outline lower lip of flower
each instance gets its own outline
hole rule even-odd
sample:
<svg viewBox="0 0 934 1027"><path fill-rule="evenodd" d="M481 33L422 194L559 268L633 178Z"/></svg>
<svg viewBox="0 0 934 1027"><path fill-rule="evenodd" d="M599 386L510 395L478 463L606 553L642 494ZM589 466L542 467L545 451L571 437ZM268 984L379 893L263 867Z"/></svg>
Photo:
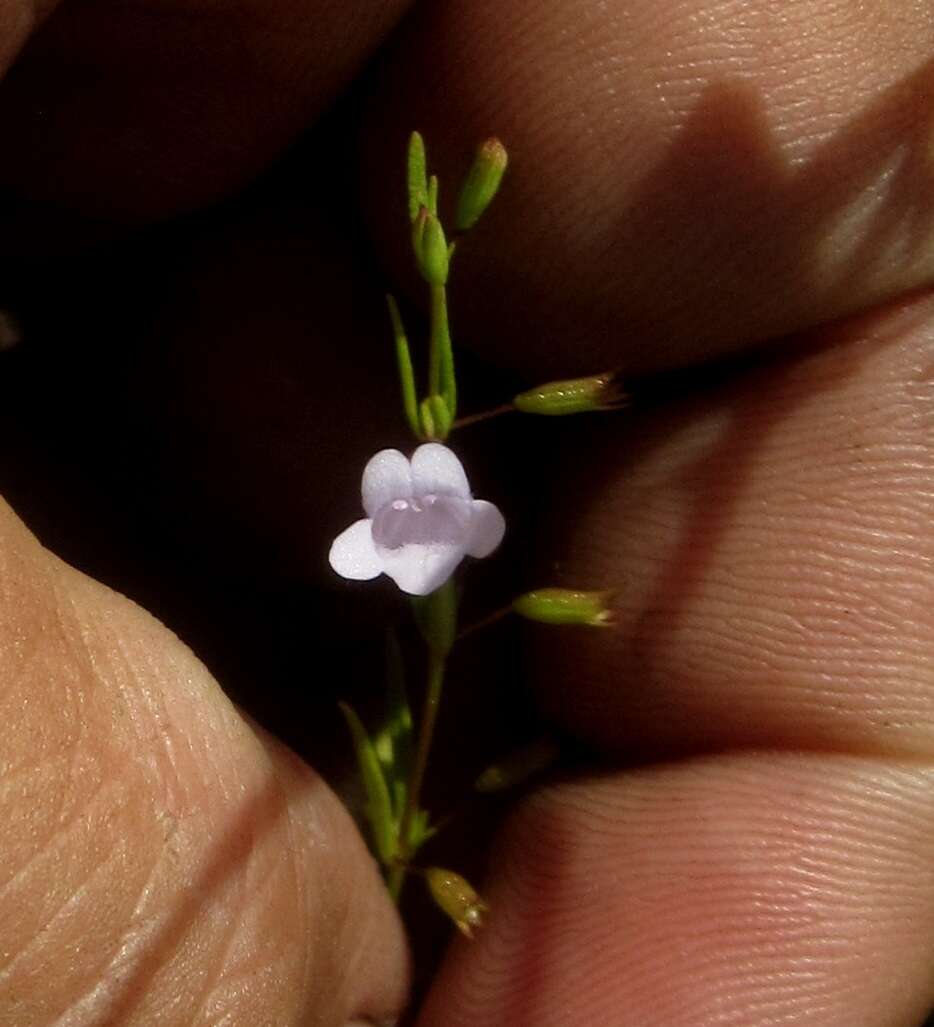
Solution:
<svg viewBox="0 0 934 1027"><path fill-rule="evenodd" d="M464 546L468 538L471 512L470 502L459 497L431 494L406 499L397 499L385 504L377 511L372 523L372 533L374 544L380 549L395 550L407 545L438 546Z"/></svg>

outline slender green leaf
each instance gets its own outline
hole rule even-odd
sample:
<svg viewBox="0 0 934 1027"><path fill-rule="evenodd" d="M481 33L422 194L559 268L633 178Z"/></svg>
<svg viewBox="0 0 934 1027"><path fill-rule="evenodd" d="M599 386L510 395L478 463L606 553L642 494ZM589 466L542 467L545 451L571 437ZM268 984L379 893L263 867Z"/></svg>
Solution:
<svg viewBox="0 0 934 1027"><path fill-rule="evenodd" d="M427 193L427 201L426 205L429 211L433 216L437 217L438 209L439 182L436 175L432 175L428 180Z"/></svg>
<svg viewBox="0 0 934 1027"><path fill-rule="evenodd" d="M429 207L429 196L427 175L426 152L422 136L417 132L413 132L410 137L407 155L407 177L408 203L410 219L413 223L422 207Z"/></svg>
<svg viewBox="0 0 934 1027"><path fill-rule="evenodd" d="M393 862L398 850L397 829L393 814L389 791L375 749L355 711L346 703L340 701L339 705L352 736L357 760L367 797L366 813L372 832L376 851L383 864L388 866Z"/></svg>
<svg viewBox="0 0 934 1027"><path fill-rule="evenodd" d="M394 337L397 363L405 417L410 429L417 438L422 437L419 420L417 394L411 354L398 306L392 295L387 295L387 301Z"/></svg>

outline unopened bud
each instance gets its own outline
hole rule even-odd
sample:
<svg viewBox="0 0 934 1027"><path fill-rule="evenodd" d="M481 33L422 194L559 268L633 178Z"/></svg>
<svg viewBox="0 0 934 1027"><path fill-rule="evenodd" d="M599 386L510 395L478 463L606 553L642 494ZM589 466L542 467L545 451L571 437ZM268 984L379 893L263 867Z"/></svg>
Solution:
<svg viewBox="0 0 934 1027"><path fill-rule="evenodd" d="M485 211L495 196L500 186L508 161L507 153L502 143L494 137L487 140L479 147L473 163L463 184L458 201L455 223L456 231L465 231L473 227Z"/></svg>
<svg viewBox="0 0 934 1027"><path fill-rule="evenodd" d="M426 870L425 875L431 895L435 902L453 921L459 930L468 938L472 937L473 930L481 926L484 914L488 911L488 907L465 878L452 871L436 867Z"/></svg>
<svg viewBox="0 0 934 1027"><path fill-rule="evenodd" d="M617 375L614 371L588 377L550 382L517 395L513 400L514 407L524 413L551 416L559 416L620 408L628 403L628 397L619 384Z"/></svg>
<svg viewBox="0 0 934 1027"><path fill-rule="evenodd" d="M612 613L609 603L611 593L604 591L578 591L560 588L545 588L525 593L513 602L514 612L530 620L553 625L579 625L593 627L602 627L611 624Z"/></svg>
<svg viewBox="0 0 934 1027"><path fill-rule="evenodd" d="M474 784L475 790L482 793L494 793L518 786L549 767L559 755L559 746L552 738L544 737L515 749L502 759L486 768L476 780Z"/></svg>
<svg viewBox="0 0 934 1027"><path fill-rule="evenodd" d="M446 439L450 431L453 420L446 402L441 395L431 395L424 399L419 406L421 423L421 433L427 440L442 440Z"/></svg>
<svg viewBox="0 0 934 1027"><path fill-rule="evenodd" d="M412 244L417 264L420 270L423 260L425 227L430 213L426 207L422 205L412 222Z"/></svg>
<svg viewBox="0 0 934 1027"><path fill-rule="evenodd" d="M419 270L427 282L432 285L443 285L447 282L449 267L449 254L447 241L439 219L426 208L421 208L413 226L413 245Z"/></svg>

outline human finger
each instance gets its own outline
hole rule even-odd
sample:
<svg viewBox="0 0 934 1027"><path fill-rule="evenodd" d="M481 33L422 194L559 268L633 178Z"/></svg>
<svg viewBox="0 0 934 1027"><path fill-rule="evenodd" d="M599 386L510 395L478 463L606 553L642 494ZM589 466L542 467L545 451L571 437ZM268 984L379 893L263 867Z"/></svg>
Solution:
<svg viewBox="0 0 934 1027"><path fill-rule="evenodd" d="M805 1027L917 1027L934 1002L934 985L928 957L934 938L934 877L929 856L934 838L934 779L924 763L772 751L731 753L604 775L546 789L523 804L492 854L487 893L490 919L475 940L453 946L426 1004L418 1027L477 1027L498 1022L531 1027L711 1027L715 1024L757 1027L790 1021Z"/></svg>
<svg viewBox="0 0 934 1027"><path fill-rule="evenodd" d="M252 732L185 645L133 603L68 567L40 547L6 505L0 512L0 554L4 585L0 599L0 661L3 669L0 801L5 828L0 848L0 1022L18 1027L55 1023L179 1024L211 1023L341 1024L357 1017L382 1018L403 1003L407 972L401 927L370 856L341 804L313 772L276 742Z"/></svg>
<svg viewBox="0 0 934 1027"><path fill-rule="evenodd" d="M934 702L927 670L934 645L929 614L934 553L929 482L934 474L929 407L934 305L928 295L825 330L797 353L738 373L719 386L628 420L593 422L568 444L566 464L552 460L552 547L541 550L559 561L567 580L614 590L618 619L611 630L554 637L541 631L532 649L542 658L532 675L553 714L598 746L630 758L754 745L929 756L934 745ZM588 451L586 468L576 454Z"/></svg>

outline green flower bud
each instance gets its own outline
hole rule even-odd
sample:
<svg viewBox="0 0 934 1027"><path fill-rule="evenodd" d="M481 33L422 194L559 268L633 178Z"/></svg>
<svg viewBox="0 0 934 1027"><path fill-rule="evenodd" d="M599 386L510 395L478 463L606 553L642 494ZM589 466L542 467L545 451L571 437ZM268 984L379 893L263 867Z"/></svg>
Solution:
<svg viewBox="0 0 934 1027"><path fill-rule="evenodd" d="M472 166L463 184L458 201L455 222L456 231L463 232L473 227L485 211L497 193L508 162L507 152L501 142L494 137L487 140L479 147Z"/></svg>
<svg viewBox="0 0 934 1027"><path fill-rule="evenodd" d="M488 911L488 907L465 878L455 872L437 867L431 867L425 873L429 890L434 901L453 921L460 931L470 939L473 935L473 929L481 926L484 914Z"/></svg>
<svg viewBox="0 0 934 1027"><path fill-rule="evenodd" d="M421 427L421 433L424 438L430 440L443 440L447 438L453 421L450 411L444 398L439 395L431 395L422 400L419 406Z"/></svg>
<svg viewBox="0 0 934 1027"><path fill-rule="evenodd" d="M417 266L421 269L424 251L424 239L426 223L430 213L426 207L422 206L417 213L412 223L412 244Z"/></svg>
<svg viewBox="0 0 934 1027"><path fill-rule="evenodd" d="M438 286L446 284L449 270L449 253L447 241L439 219L429 211L425 210L424 214L420 211L416 224L421 223L416 246L416 254L422 275L429 284Z"/></svg>
<svg viewBox="0 0 934 1027"><path fill-rule="evenodd" d="M578 591L560 588L545 588L526 593L515 600L512 605L514 612L530 620L552 625L579 625L593 627L604 627L611 623L612 613L609 603L610 593L605 591Z"/></svg>
<svg viewBox="0 0 934 1027"><path fill-rule="evenodd" d="M559 416L613 409L626 405L628 398L619 385L615 371L588 377L550 382L517 395L513 400L514 407L524 413L551 416Z"/></svg>

